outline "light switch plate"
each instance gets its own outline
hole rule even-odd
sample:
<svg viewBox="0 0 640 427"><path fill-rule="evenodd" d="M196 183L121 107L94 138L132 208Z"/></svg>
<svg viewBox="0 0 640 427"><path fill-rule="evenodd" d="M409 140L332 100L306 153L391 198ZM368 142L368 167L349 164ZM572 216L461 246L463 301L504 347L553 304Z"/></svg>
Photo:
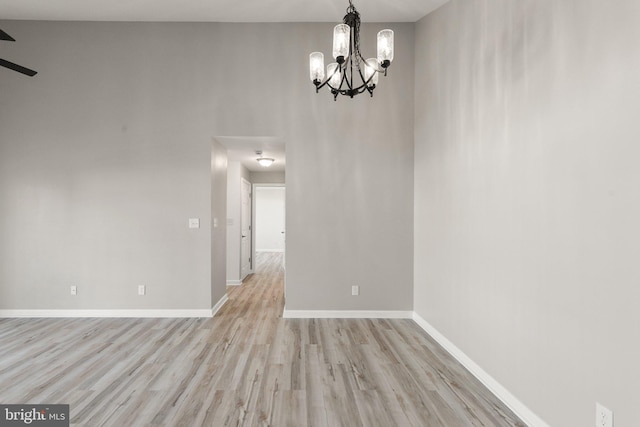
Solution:
<svg viewBox="0 0 640 427"><path fill-rule="evenodd" d="M601 403L596 402L596 421L595 423L596 427L613 427L613 415L612 411L600 404Z"/></svg>
<svg viewBox="0 0 640 427"><path fill-rule="evenodd" d="M192 229L196 229L200 227L200 225L199 218L189 218L189 228Z"/></svg>

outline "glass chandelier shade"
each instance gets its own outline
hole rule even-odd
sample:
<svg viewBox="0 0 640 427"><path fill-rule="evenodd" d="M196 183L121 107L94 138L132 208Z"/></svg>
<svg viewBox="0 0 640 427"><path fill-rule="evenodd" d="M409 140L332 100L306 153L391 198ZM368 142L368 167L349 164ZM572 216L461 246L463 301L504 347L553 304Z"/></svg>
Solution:
<svg viewBox="0 0 640 427"><path fill-rule="evenodd" d="M360 51L360 16L350 0L349 6L341 24L335 25L333 33L333 57L336 61L329 64L325 76L324 69L324 55L320 52L314 52L310 54L310 79L316 87L316 93L324 86L328 86L336 101L339 95L345 95L351 98L366 91L372 96L378 82L379 74L383 73L386 77L387 70L394 58L394 32L389 29L381 30L377 36L377 57L365 60Z"/></svg>
<svg viewBox="0 0 640 427"><path fill-rule="evenodd" d="M378 82L378 72L376 71L378 66L378 62L376 58L370 58L365 61L365 71L364 76L366 80L365 81L368 87L375 87Z"/></svg>
<svg viewBox="0 0 640 427"><path fill-rule="evenodd" d="M393 61L394 53L394 31L387 29L379 32L377 36L377 57L378 61L382 64L386 61L390 62Z"/></svg>
<svg viewBox="0 0 640 427"><path fill-rule="evenodd" d="M327 66L327 75L329 79L328 82L329 86L335 87L339 87L342 79L341 71L339 63L332 63Z"/></svg>
<svg viewBox="0 0 640 427"><path fill-rule="evenodd" d="M345 24L339 24L334 27L333 42L333 55L334 59L340 63L347 58L349 54L350 42L350 27ZM338 59L342 57L342 60Z"/></svg>
<svg viewBox="0 0 640 427"><path fill-rule="evenodd" d="M325 75L324 70L324 54L320 52L314 52L310 54L310 77L312 81L316 80L320 81L323 80Z"/></svg>

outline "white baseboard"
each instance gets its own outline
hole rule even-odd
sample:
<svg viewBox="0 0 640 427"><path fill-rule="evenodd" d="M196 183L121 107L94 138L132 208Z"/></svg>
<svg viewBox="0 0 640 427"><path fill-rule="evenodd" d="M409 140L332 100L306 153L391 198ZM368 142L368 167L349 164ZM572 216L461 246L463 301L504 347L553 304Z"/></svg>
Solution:
<svg viewBox="0 0 640 427"><path fill-rule="evenodd" d="M240 280L228 280L226 283L227 286L238 286L242 284L242 281Z"/></svg>
<svg viewBox="0 0 640 427"><path fill-rule="evenodd" d="M26 310L0 309L0 318L206 318L213 317L228 300L226 293L211 309L118 309L114 310L104 309L40 309Z"/></svg>
<svg viewBox="0 0 640 427"><path fill-rule="evenodd" d="M256 252L271 252L280 253L284 252L284 249L256 249Z"/></svg>
<svg viewBox="0 0 640 427"><path fill-rule="evenodd" d="M413 312L411 311L397 311L345 310L287 310L285 307L283 314L283 318L375 318L398 319L411 319Z"/></svg>
<svg viewBox="0 0 640 427"><path fill-rule="evenodd" d="M46 309L20 310L0 310L0 318L205 318L212 317L212 309L117 309L113 310L107 309Z"/></svg>
<svg viewBox="0 0 640 427"><path fill-rule="evenodd" d="M469 371L524 422L530 427L550 427L548 425L497 381L493 378L470 358L430 324L414 311L413 316L413 320L428 334Z"/></svg>
<svg viewBox="0 0 640 427"><path fill-rule="evenodd" d="M225 293L223 297L213 306L210 313L210 317L214 317L216 314L224 304L228 301L228 297L226 293Z"/></svg>

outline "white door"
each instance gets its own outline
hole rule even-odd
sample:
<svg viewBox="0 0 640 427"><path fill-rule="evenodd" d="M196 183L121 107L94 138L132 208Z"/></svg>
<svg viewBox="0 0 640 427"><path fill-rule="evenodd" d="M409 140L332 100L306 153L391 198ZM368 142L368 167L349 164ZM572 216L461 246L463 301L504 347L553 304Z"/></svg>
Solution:
<svg viewBox="0 0 640 427"><path fill-rule="evenodd" d="M255 228L254 233L255 240L253 241L254 247L256 252L284 252L285 247L284 240L285 208L285 190L283 186L268 185L256 185L253 196L254 200L255 219L254 224Z"/></svg>
<svg viewBox="0 0 640 427"><path fill-rule="evenodd" d="M244 280L245 277L252 272L252 261L251 256L252 252L251 213L252 204L251 201L251 184L242 178L241 199L242 203L241 222L241 280Z"/></svg>

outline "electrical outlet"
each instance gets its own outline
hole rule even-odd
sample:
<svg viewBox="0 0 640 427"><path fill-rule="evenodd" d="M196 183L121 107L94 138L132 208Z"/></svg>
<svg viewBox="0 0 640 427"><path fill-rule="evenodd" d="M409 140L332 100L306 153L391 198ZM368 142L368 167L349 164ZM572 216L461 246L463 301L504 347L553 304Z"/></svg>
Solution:
<svg viewBox="0 0 640 427"><path fill-rule="evenodd" d="M77 286L73 285L71 286L70 287L70 294L73 295L77 295Z"/></svg>
<svg viewBox="0 0 640 427"><path fill-rule="evenodd" d="M138 288L138 295L145 295L146 293L146 289L145 285L139 285Z"/></svg>
<svg viewBox="0 0 640 427"><path fill-rule="evenodd" d="M596 401L596 419L595 423L596 427L613 427L613 415L612 411L608 409Z"/></svg>
<svg viewBox="0 0 640 427"><path fill-rule="evenodd" d="M352 287L352 296L358 296L359 294L359 286L355 285L353 286Z"/></svg>

